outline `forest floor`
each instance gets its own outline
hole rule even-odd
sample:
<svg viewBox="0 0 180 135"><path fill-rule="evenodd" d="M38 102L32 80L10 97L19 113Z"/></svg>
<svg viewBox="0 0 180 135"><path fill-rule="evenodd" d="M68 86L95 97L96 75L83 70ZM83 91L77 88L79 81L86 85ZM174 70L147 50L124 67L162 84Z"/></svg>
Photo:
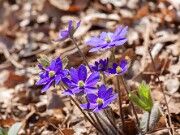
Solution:
<svg viewBox="0 0 180 135"><path fill-rule="evenodd" d="M78 21L81 20L81 24L74 36L79 46L90 63L101 58L110 57L111 51L104 51L89 53L90 47L84 43L92 36L97 36L103 31L114 31L119 25L128 26L127 38L128 40L123 46L117 47L115 53L117 61L126 56L130 57L132 63L129 71L125 74L128 84L132 91L136 91L138 85L144 80L151 86L152 95L154 102L158 104L163 114L157 124L154 131L148 134L161 135L168 134L165 121L168 119L167 114L167 109L153 66L152 62L148 53L148 48L151 48L151 52L167 99L171 116L172 122L175 128L176 134L180 134L180 24L180 0L154 0L150 1L140 0L44 0L36 0L0 0L0 94L0 126L8 130L15 122L22 122L22 127L19 133L21 135L54 135L58 134L71 135L74 133L77 135L86 134L96 134L95 130L90 123L86 120L78 109L70 100L67 96L62 95L62 90L57 90L57 87L52 87L45 93L41 93L41 86L35 86L35 82L38 80L37 61L41 54L45 54L51 59L67 57L69 61L67 68L73 67L77 68L83 61L71 40L66 40L57 44L51 42L59 36L59 30L63 29L71 19ZM129 102L126 94L123 95L123 110L128 113ZM127 114L126 123L130 118L129 125L129 135L134 133L133 123L130 116ZM108 81L108 85L116 85L116 80L111 77ZM118 116L117 105L113 104L112 109ZM138 112L138 116L141 117L142 111L136 106Z"/></svg>

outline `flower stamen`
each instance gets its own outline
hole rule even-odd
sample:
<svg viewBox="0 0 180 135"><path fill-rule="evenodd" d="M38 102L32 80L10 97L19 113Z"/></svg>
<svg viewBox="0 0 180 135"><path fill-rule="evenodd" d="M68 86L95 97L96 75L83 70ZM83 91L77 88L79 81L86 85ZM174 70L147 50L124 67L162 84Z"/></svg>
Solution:
<svg viewBox="0 0 180 135"><path fill-rule="evenodd" d="M97 98L96 102L99 104L103 104L103 100L101 98Z"/></svg>
<svg viewBox="0 0 180 135"><path fill-rule="evenodd" d="M116 69L117 74L118 73L122 72L122 69L119 65Z"/></svg>
<svg viewBox="0 0 180 135"><path fill-rule="evenodd" d="M84 83L81 79L78 83L78 85L81 89L82 88L84 87Z"/></svg>
<svg viewBox="0 0 180 135"><path fill-rule="evenodd" d="M53 71L49 71L49 77L54 77L55 76L55 72Z"/></svg>
<svg viewBox="0 0 180 135"><path fill-rule="evenodd" d="M107 35L106 40L107 43L111 42L111 40L110 36L108 36Z"/></svg>

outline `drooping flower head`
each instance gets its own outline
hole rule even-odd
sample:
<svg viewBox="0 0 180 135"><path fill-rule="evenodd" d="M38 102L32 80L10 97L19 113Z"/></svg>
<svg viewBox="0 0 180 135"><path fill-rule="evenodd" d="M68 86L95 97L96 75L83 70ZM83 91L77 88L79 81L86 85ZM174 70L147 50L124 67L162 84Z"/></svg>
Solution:
<svg viewBox="0 0 180 135"><path fill-rule="evenodd" d="M43 70L40 74L39 72L40 80L36 82L36 85L44 85L43 90L42 88L42 92L48 91L46 90L49 89L50 86L55 82L56 85L60 83L61 79L67 76L68 75L68 71L67 69L63 69L63 67L62 60L59 58L55 59L57 60L52 60L52 61L49 66L48 66L45 68L43 68L41 64L38 65L40 69L44 69Z"/></svg>
<svg viewBox="0 0 180 135"><path fill-rule="evenodd" d="M94 112L98 112L106 108L110 103L114 101L114 99L119 95L117 94L112 94L113 90L112 88L106 89L106 87L104 84L100 86L97 96L96 94L87 94L87 99L88 103L82 104L81 105L82 108L90 110Z"/></svg>
<svg viewBox="0 0 180 135"><path fill-rule="evenodd" d="M77 70L73 68L70 69L70 73L71 79L67 78L64 78L63 81L66 85L70 87L69 89L63 92L63 94L68 95L76 94L81 93L92 93L98 90L94 87L96 85L100 78L100 73L98 72L94 72L90 74L88 78L87 77L87 70L86 68L82 63Z"/></svg>
<svg viewBox="0 0 180 135"><path fill-rule="evenodd" d="M95 65L90 65L91 69L94 71L106 71L108 67L108 62L109 62L108 58L103 60L101 58L99 61L95 61Z"/></svg>
<svg viewBox="0 0 180 135"><path fill-rule="evenodd" d="M100 35L100 37L92 37L86 44L90 46L91 46L95 47L93 48L88 52L93 52L97 51L101 49L107 49L111 48L115 46L119 46L124 44L127 40L125 37L125 36L127 32L127 28L128 28L127 26L123 28L122 26L119 26L114 33L108 32L102 32Z"/></svg>
<svg viewBox="0 0 180 135"><path fill-rule="evenodd" d="M123 59L121 60L119 66L117 63L113 63L112 68L108 68L109 73L108 71L108 73L117 75L121 75L125 73L128 69L128 63Z"/></svg>
<svg viewBox="0 0 180 135"><path fill-rule="evenodd" d="M69 22L68 27L64 30L60 31L60 37L53 41L56 42L67 39L68 37L73 36L73 35L77 29L80 25L80 21L76 23L76 22L72 20L70 21Z"/></svg>

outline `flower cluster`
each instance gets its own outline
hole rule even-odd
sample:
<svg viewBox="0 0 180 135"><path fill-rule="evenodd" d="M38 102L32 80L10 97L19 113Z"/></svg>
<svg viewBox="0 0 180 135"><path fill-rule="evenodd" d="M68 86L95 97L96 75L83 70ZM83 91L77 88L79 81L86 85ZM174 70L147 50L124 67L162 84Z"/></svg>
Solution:
<svg viewBox="0 0 180 135"><path fill-rule="evenodd" d="M66 90L62 93L69 96L72 95L80 96L85 95L86 103L81 104L80 106L85 109L95 112L98 112L108 107L109 104L114 101L118 94L113 94L113 88L109 88L107 89L105 84L102 84L98 89L97 86L100 79L100 74L103 73L103 75L121 75L125 73L128 69L128 62L125 61L125 59L122 59L119 64L110 62L109 58L103 59L98 60L100 61L95 61L95 65L89 65L92 72L88 75L88 71L85 65L81 64L78 69L73 68L67 69L63 69L63 61L59 58L50 62L46 57L39 61L41 63L37 66L43 71L39 74L40 80L36 81L36 85L43 85L42 93L49 89L53 84L58 85L61 81L63 86L66 85ZM88 52L93 52L102 49L109 49L116 46L123 45L127 40L125 37L128 27L119 26L114 33L108 32L102 32L99 37L92 37L86 44L94 47ZM74 33L80 25L80 21L77 23L71 20L68 25L67 29L60 31L60 37L53 41L57 42L68 38L72 38Z"/></svg>
<svg viewBox="0 0 180 135"><path fill-rule="evenodd" d="M63 78L67 76L68 72L68 70L66 69L61 69L63 68L62 61L60 58L55 59L57 60L52 60L52 61L49 66L48 66L44 69L42 64L39 64L38 67L43 70L43 71L39 73L40 79L40 80L36 82L36 85L44 85L43 90L42 88L42 92L44 92L55 82L56 85L59 84L59 83L62 79Z"/></svg>

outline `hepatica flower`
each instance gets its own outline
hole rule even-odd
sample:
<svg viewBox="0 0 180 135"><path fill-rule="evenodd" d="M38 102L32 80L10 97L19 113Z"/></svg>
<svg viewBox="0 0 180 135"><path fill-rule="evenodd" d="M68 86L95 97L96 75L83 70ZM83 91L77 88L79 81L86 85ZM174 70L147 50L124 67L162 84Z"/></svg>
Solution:
<svg viewBox="0 0 180 135"><path fill-rule="evenodd" d="M55 59L57 60L52 60L52 61L49 66L45 67L47 68L42 68L42 65L40 64L38 65L40 69L43 69L43 72L39 73L40 79L40 80L36 82L36 85L44 85L43 90L42 88L42 92L48 91L46 90L49 89L50 86L55 82L56 85L60 83L58 82L60 82L62 78L66 77L68 74L68 70L66 69L63 70L62 68L63 68L62 60L59 58Z"/></svg>
<svg viewBox="0 0 180 135"><path fill-rule="evenodd" d="M71 80L68 78L64 78L63 81L66 85L70 87L69 89L64 92L63 93L63 94L68 95L76 94L81 93L92 93L98 90L94 87L96 85L100 78L100 73L98 72L94 72L90 74L88 78L87 77L87 70L86 68L82 63L77 70L73 68L70 69L70 72Z"/></svg>
<svg viewBox="0 0 180 135"><path fill-rule="evenodd" d="M106 71L108 67L108 60L109 62L108 58L103 60L101 59L100 58L99 62L95 61L95 65L93 66L94 65L90 65L91 69L94 71Z"/></svg>
<svg viewBox="0 0 180 135"><path fill-rule="evenodd" d="M75 21L71 20L68 25L68 27L64 30L60 31L60 37L53 41L56 42L67 39L68 37L73 36L73 35L77 29L80 25L80 21L76 23Z"/></svg>
<svg viewBox="0 0 180 135"><path fill-rule="evenodd" d="M108 68L108 73L112 74L121 75L125 73L128 69L128 64L123 58L120 62L120 65L119 65L115 63L113 63L112 68Z"/></svg>
<svg viewBox="0 0 180 135"><path fill-rule="evenodd" d="M128 28L127 26L123 28L122 26L119 26L114 33L108 32L102 32L100 35L100 37L92 37L86 44L90 46L91 46L95 47L93 48L88 52L93 52L97 51L101 49L107 49L111 48L115 46L119 46L124 44L127 40L125 37L125 36L127 32L127 28Z"/></svg>
<svg viewBox="0 0 180 135"><path fill-rule="evenodd" d="M112 94L113 90L112 88L106 89L106 87L104 84L100 86L97 96L96 94L87 94L87 98L88 102L89 103L81 104L81 107L85 109L92 110L94 112L98 112L106 108L118 95L119 94Z"/></svg>

